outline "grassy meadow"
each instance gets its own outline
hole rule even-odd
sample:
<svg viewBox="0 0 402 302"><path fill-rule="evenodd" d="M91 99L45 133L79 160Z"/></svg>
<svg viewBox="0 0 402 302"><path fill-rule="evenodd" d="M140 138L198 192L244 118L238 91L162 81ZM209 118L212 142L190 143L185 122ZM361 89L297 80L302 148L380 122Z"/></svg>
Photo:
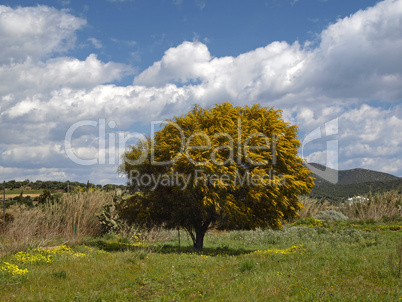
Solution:
<svg viewBox="0 0 402 302"><path fill-rule="evenodd" d="M211 231L206 234L204 252L194 253L189 239L184 231L180 231L180 246L178 232L156 229L149 231L126 227L117 233L99 235L94 214L102 212L102 206L111 202L111 196L100 192L89 192L65 197L59 204L30 209L9 209L15 219L0 238L0 301L402 301L402 223L400 214L396 214L384 205L366 205L365 211L359 204L357 210L349 208L334 210L328 205L312 200L302 200L306 208L301 214L302 219L287 225L281 230L258 229L254 231ZM377 199L376 203L400 199L393 193ZM369 215L378 215L379 208L394 215L374 219ZM363 218L351 217L353 213L364 217L364 210L367 216ZM79 232L75 232L75 225L79 225ZM30 217L30 222L21 223ZM311 217L327 217L319 219Z"/></svg>

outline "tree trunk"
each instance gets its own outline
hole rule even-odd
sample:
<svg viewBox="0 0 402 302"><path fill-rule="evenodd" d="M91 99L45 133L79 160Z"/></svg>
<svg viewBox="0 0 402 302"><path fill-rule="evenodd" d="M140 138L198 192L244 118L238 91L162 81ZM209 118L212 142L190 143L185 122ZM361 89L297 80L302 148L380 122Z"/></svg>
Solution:
<svg viewBox="0 0 402 302"><path fill-rule="evenodd" d="M207 221L207 222L203 224L199 224L196 226L188 227L184 227L191 238L193 242L193 246L194 250L198 252L203 250L204 238L210 224L210 221Z"/></svg>
<svg viewBox="0 0 402 302"><path fill-rule="evenodd" d="M207 230L207 228L204 228L202 227L197 229L196 228L195 233L196 233L195 240L193 240L193 245L195 250L198 251L202 251L203 249L204 237Z"/></svg>

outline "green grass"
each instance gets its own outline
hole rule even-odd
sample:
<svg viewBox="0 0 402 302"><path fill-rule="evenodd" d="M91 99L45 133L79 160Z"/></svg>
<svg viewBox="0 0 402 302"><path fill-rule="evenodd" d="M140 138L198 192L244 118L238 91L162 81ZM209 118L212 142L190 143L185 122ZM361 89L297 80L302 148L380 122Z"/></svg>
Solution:
<svg viewBox="0 0 402 302"><path fill-rule="evenodd" d="M6 255L0 259L0 267L3 262L12 263L30 271L22 276L12 276L8 273L0 273L0 301L7 301L282 301L402 301L401 280L389 266L389 255L394 252L402 231L381 231L367 232L353 228L333 227L334 228L296 226L278 231L266 230L207 233L204 253L193 253L186 235L182 233L180 248L176 240L177 232L173 232L168 240L157 244L132 242L112 236L87 240L86 244L74 246L73 251L54 255L50 263L41 262L19 263L13 255Z"/></svg>
<svg viewBox="0 0 402 302"><path fill-rule="evenodd" d="M398 217L394 219L387 218L382 221L376 221L372 219L354 220L340 221L334 222L334 226L345 228L354 228L359 229L365 231L382 231L386 230L397 231L402 230L402 217Z"/></svg>

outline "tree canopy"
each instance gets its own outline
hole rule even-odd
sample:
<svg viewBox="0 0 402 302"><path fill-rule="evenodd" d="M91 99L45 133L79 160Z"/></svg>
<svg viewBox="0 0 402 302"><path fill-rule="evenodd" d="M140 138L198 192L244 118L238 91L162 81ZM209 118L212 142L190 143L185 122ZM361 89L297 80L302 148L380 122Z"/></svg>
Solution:
<svg viewBox="0 0 402 302"><path fill-rule="evenodd" d="M146 139L133 146L123 155L124 161L120 168L127 176L134 195L121 207L120 216L130 222L152 227L157 225L169 228L184 228L190 234L196 250L202 250L204 236L207 230L212 227L223 229L254 229L258 227L281 228L284 221L297 216L297 212L302 207L298 200L298 195L308 193L314 185L313 179L298 154L300 143L297 138L297 127L283 121L280 111L258 105L242 107L236 107L227 102L211 108L203 108L196 106L185 115L165 121L164 126Z"/></svg>

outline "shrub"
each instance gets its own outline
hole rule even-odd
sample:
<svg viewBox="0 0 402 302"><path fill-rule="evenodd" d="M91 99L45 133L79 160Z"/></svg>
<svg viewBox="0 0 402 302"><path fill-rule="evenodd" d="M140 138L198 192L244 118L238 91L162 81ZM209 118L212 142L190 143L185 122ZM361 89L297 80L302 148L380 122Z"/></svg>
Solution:
<svg viewBox="0 0 402 302"><path fill-rule="evenodd" d="M348 220L349 218L340 212L335 210L325 210L327 211L322 211L317 215L314 218L321 220L332 221L341 221Z"/></svg>
<svg viewBox="0 0 402 302"><path fill-rule="evenodd" d="M381 220L381 221L385 223L398 222L402 222L402 216L400 215L394 215L392 216L383 216Z"/></svg>
<svg viewBox="0 0 402 302"><path fill-rule="evenodd" d="M395 190L387 192L370 193L365 200L361 202L357 202L350 204L345 204L343 208L341 209L343 213L350 218L359 219L370 219L379 220L386 215L387 217L400 216L402 213L402 195L398 193L398 191Z"/></svg>
<svg viewBox="0 0 402 302"><path fill-rule="evenodd" d="M304 218L300 219L291 225L294 226L299 226L316 227L324 227L324 223L322 220L313 218Z"/></svg>

